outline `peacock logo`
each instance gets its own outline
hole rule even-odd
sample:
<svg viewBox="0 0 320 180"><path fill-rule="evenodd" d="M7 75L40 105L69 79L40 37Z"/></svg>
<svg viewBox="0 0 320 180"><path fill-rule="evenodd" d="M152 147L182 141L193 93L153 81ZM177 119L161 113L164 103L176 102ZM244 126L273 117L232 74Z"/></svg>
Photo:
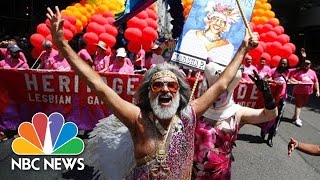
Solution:
<svg viewBox="0 0 320 180"><path fill-rule="evenodd" d="M82 153L84 149L84 142L79 138L75 136L78 134L78 128L75 123L71 122L65 122L64 118L59 112L54 112L47 117L44 113L36 113L32 119L32 123L28 122L24 122L19 126L18 131L20 137L16 138L12 143L12 149L15 154L20 155L78 155Z"/></svg>

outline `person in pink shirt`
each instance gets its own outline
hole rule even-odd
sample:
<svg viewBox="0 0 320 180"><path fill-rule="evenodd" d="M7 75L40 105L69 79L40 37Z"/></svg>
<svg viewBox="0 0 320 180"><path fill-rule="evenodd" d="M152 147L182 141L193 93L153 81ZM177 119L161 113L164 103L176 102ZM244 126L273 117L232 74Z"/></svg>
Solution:
<svg viewBox="0 0 320 180"><path fill-rule="evenodd" d="M70 71L71 69L71 68L69 64L65 58L63 57L62 53L59 52L58 54L48 59L49 63L49 69L53 70L66 71Z"/></svg>
<svg viewBox="0 0 320 180"><path fill-rule="evenodd" d="M86 48L87 44L86 40L82 39L80 40L79 41L79 46L80 50L77 54L81 57L79 58L83 59L88 65L92 66L93 65L93 61L90 54L88 52Z"/></svg>
<svg viewBox="0 0 320 180"><path fill-rule="evenodd" d="M253 75L253 70L257 71L257 68L253 65L252 64L252 57L248 54L247 54L244 59L244 63L242 76L241 81L243 82L247 82L252 83L254 82L250 79L249 75Z"/></svg>
<svg viewBox="0 0 320 180"><path fill-rule="evenodd" d="M112 72L116 72L124 74L134 74L134 69L132 65L128 65L127 61L125 60L129 58L126 58L127 54L125 49L124 48L120 48L117 50L116 59L113 64L109 66L109 71Z"/></svg>
<svg viewBox="0 0 320 180"><path fill-rule="evenodd" d="M96 55L93 60L93 69L98 72L108 72L109 68L110 61L110 57L106 54L107 46L107 44L102 41L99 41L97 45L97 48Z"/></svg>
<svg viewBox="0 0 320 180"><path fill-rule="evenodd" d="M264 79L268 79L272 76L271 75L270 73L271 69L267 64L266 66L266 61L265 57L261 57L260 62L261 63L257 65L257 71L260 78Z"/></svg>
<svg viewBox="0 0 320 180"><path fill-rule="evenodd" d="M15 45L17 46L17 43L15 39L11 39L7 41L1 41L0 43L0 47L3 46L7 47L5 48L0 48L0 56L2 56L5 58L3 59L8 58L9 58L10 54L9 49ZM21 49L21 51L19 51L19 59L20 59L27 63L27 60L24 54Z"/></svg>
<svg viewBox="0 0 320 180"><path fill-rule="evenodd" d="M300 127L302 126L302 121L300 118L302 108L306 105L308 101L309 95L313 93L313 89L315 88L316 92L316 97L320 97L319 84L318 79L316 73L311 69L310 68L311 64L311 60L304 60L304 61L301 68L296 70L290 80L291 80L292 83L296 84L294 87L293 92L295 99L295 112L293 117L294 123L295 124Z"/></svg>
<svg viewBox="0 0 320 180"><path fill-rule="evenodd" d="M29 67L27 63L24 60L20 59L20 54L18 53L22 50L16 45L12 45L8 50L8 54L5 58L4 60L0 61L0 68L15 69L21 68L22 69L29 69Z"/></svg>
<svg viewBox="0 0 320 180"><path fill-rule="evenodd" d="M134 69L137 70L142 70L145 66L145 57L146 53L144 49L143 51L142 47L137 54L136 54L134 62Z"/></svg>
<svg viewBox="0 0 320 180"><path fill-rule="evenodd" d="M50 69L50 64L49 59L53 58L54 56L58 55L58 51L52 48L53 45L51 41L49 40L45 40L42 44L44 49L45 50L41 53L40 58L41 61L37 69Z"/></svg>

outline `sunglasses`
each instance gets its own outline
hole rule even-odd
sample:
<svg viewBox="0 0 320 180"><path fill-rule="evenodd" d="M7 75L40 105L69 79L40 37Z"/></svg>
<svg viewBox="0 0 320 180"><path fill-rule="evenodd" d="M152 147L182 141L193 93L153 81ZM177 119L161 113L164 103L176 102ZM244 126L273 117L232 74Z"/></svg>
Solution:
<svg viewBox="0 0 320 180"><path fill-rule="evenodd" d="M158 92L162 91L166 85L167 89L168 88L170 92L177 92L179 88L179 86L178 82L174 81L166 81L168 82L160 81L154 81L151 85L151 89L152 91L157 93Z"/></svg>

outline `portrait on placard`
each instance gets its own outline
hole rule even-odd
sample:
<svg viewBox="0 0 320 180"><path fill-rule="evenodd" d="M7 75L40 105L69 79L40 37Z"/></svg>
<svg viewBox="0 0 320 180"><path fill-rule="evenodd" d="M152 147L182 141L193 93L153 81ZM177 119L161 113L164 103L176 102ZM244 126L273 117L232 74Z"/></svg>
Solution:
<svg viewBox="0 0 320 180"><path fill-rule="evenodd" d="M243 20L242 20L239 8L234 0L194 0L191 10L176 48L176 52L189 55L201 59L207 59L214 62L225 65L229 64L240 45L245 34L245 28ZM250 18L254 5L254 0L242 0L241 3L247 19L251 19Z"/></svg>

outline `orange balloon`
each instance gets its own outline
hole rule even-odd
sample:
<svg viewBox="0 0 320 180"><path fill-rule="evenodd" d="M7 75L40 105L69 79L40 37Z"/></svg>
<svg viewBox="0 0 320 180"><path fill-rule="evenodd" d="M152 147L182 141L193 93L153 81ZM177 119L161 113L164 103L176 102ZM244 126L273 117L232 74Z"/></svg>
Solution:
<svg viewBox="0 0 320 180"><path fill-rule="evenodd" d="M263 9L255 9L257 10L253 10L255 11L255 15L258 16L263 16L265 12Z"/></svg>
<svg viewBox="0 0 320 180"><path fill-rule="evenodd" d="M252 17L251 22L252 22L256 25L259 25L260 23L260 17Z"/></svg>
<svg viewBox="0 0 320 180"><path fill-rule="evenodd" d="M262 9L267 10L271 10L271 4L267 3L263 3L265 4L262 4Z"/></svg>
<svg viewBox="0 0 320 180"><path fill-rule="evenodd" d="M260 16L260 24L266 24L269 20L266 16L262 16L261 18Z"/></svg>
<svg viewBox="0 0 320 180"><path fill-rule="evenodd" d="M267 0L257 0L260 1L263 5L263 3L267 3L269 1Z"/></svg>
<svg viewBox="0 0 320 180"><path fill-rule="evenodd" d="M272 18L268 21L272 21L275 25L276 26L278 26L280 23L279 19L275 18Z"/></svg>
<svg viewBox="0 0 320 180"><path fill-rule="evenodd" d="M264 12L264 15L268 18L270 19L275 17L275 13L273 11L269 10L268 10Z"/></svg>
<svg viewBox="0 0 320 180"><path fill-rule="evenodd" d="M61 13L63 15L68 16L72 15L72 12L69 10L62 10Z"/></svg>
<svg viewBox="0 0 320 180"><path fill-rule="evenodd" d="M254 9L258 9L261 8L262 4L260 1L256 1L254 8Z"/></svg>

